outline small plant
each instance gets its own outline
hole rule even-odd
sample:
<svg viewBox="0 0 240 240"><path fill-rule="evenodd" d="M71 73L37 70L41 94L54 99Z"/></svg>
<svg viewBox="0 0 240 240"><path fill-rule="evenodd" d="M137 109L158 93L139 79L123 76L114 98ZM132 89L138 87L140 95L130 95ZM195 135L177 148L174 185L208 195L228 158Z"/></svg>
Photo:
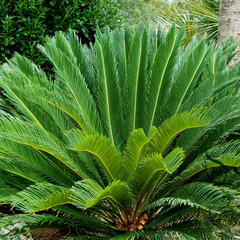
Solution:
<svg viewBox="0 0 240 240"><path fill-rule="evenodd" d="M32 240L31 234L29 232L29 228L28 228L23 216L19 215L15 216L17 217L6 219L8 218L4 218L5 223L4 224L5 226L2 225L1 229L0 230L0 236L2 240ZM24 236L23 234L20 234L24 232Z"/></svg>
<svg viewBox="0 0 240 240"><path fill-rule="evenodd" d="M13 208L23 212L19 215L30 230L53 228L64 228L79 233L79 238L100 239L166 239L170 238L193 239L230 239L238 233L231 233L231 224L237 225L239 220L239 189L216 182L210 177L240 167L240 140L224 141L229 133L239 125L240 114L239 99L239 65L228 66L236 47L227 43L217 46L213 44L206 45L205 39L192 41L186 48L182 46L184 35L183 31L177 32L174 25L168 33L148 27L140 26L133 32L127 28L116 31L97 32L95 43L89 47L81 44L77 36L71 31L66 35L58 32L54 38L48 38L45 45L40 48L45 57L52 63L56 73L56 78L49 81L44 72L26 58L16 54L14 58L1 68L0 86L4 89L4 97L1 104L0 129L0 172L1 204L11 204ZM8 216L0 219L1 228L15 216ZM232 216L230 221L226 216Z"/></svg>

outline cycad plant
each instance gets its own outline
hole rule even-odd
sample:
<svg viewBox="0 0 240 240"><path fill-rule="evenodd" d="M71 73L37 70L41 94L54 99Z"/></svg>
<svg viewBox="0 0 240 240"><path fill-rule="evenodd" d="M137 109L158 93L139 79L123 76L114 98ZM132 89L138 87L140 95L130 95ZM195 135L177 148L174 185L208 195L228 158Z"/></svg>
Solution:
<svg viewBox="0 0 240 240"><path fill-rule="evenodd" d="M239 65L228 66L236 47L227 42L217 47L213 44L206 45L205 40L195 40L185 48L181 46L184 38L183 31L177 32L174 25L168 33L148 27L140 26L133 32L127 28L113 32L97 33L95 44L90 46L82 45L76 35L71 31L66 35L59 33L40 48L45 57L52 63L56 73L56 78L48 80L44 72L30 61L18 54L1 68L0 84L4 95L1 104L0 129L0 183L2 204L11 204L13 208L18 210L18 215L1 217L0 224L2 229L17 217L23 218L30 230L54 228L67 229L78 234L79 238L100 239L160 239L182 237L190 239L230 239L233 233L229 229L230 222L222 216L230 216L236 225L239 219L239 207L238 203L239 189L214 185L208 180L216 176L216 168L219 173L240 167L240 140L225 142L226 137L239 123Z"/></svg>

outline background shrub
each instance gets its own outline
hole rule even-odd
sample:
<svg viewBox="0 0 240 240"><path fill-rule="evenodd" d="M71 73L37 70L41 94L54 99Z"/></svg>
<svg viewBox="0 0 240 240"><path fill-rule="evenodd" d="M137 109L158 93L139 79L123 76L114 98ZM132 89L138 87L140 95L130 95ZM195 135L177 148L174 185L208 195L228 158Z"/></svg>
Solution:
<svg viewBox="0 0 240 240"><path fill-rule="evenodd" d="M4 63L6 58L10 58L15 51L16 51L42 65L44 61L37 49L37 44L42 44L47 34L51 36L58 30L66 31L70 28L75 30L83 41L93 40L93 36L98 25L101 28L108 26L113 29L120 24L120 18L118 14L119 8L115 0L33 0L0 0L0 64Z"/></svg>

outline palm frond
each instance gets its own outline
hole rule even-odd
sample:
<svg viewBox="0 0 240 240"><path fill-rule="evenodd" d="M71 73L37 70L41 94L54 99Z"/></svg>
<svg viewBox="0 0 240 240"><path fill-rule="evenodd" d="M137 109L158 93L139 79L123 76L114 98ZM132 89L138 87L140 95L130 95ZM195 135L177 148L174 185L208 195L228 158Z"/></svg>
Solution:
<svg viewBox="0 0 240 240"><path fill-rule="evenodd" d="M96 56L96 61L98 68L98 102L104 134L110 138L113 145L115 145L119 148L122 142L123 136L123 131L118 131L119 126L123 130L123 118L122 103L120 97L120 91L118 73L116 69L116 59L114 53L113 43L111 41L109 30L103 35L99 33L98 36L99 36L95 44Z"/></svg>
<svg viewBox="0 0 240 240"><path fill-rule="evenodd" d="M205 126L209 124L209 121L206 116L208 112L208 109L204 108L197 108L199 109L194 109L190 111L183 112L174 116L167 120L159 127L157 132L154 136L150 142L149 150L150 152L154 152L163 153L179 133L187 129L192 128L196 128Z"/></svg>
<svg viewBox="0 0 240 240"><path fill-rule="evenodd" d="M49 180L49 177L43 172L38 169L30 164L25 162L22 160L15 158L14 159L5 157L1 157L0 166L0 168L4 170L5 171L10 172L26 179L32 182L33 183L37 183L45 181L47 181L48 178Z"/></svg>
<svg viewBox="0 0 240 240"><path fill-rule="evenodd" d="M54 109L49 110L45 103L38 98L36 100L36 95L39 96L39 91L45 90L43 95L51 95L54 85L50 83L43 72L37 68L38 67L27 59L17 54L15 54L14 58L5 65L1 71L2 80L6 83L8 83L9 88L3 87L5 89L5 93L9 99L15 106L17 111L21 111L21 117L27 118L27 119L36 123L44 130L48 131L55 135L59 136L60 132L58 128L63 129L71 124L71 122L58 112ZM17 81L13 81L13 79L17 79ZM52 113L49 117L49 112Z"/></svg>
<svg viewBox="0 0 240 240"><path fill-rule="evenodd" d="M211 124L208 125L202 128L196 129L191 129L183 133L179 138L179 145L190 152L194 148L195 157L213 146L211 145L216 141L222 136L235 127L239 122L239 110L238 106L239 104L238 100L238 96L229 96L223 98L219 100L210 107L216 111L211 112L215 115L210 115L212 120ZM188 138L191 138L191 144ZM211 135L211 141L208 141L210 138ZM195 158L193 156L192 160Z"/></svg>
<svg viewBox="0 0 240 240"><path fill-rule="evenodd" d="M164 193L166 189L171 189L189 179L199 173L205 170L216 167L223 166L239 167L240 165L240 159L239 155L234 156L230 154L225 154L218 156L215 160L213 157L210 161L205 154L203 154L188 166L187 169L177 176L171 181L170 181L164 186L160 190L158 194Z"/></svg>
<svg viewBox="0 0 240 240"><path fill-rule="evenodd" d="M119 167L121 163L120 152L117 151L116 147L112 145L110 140L104 136L96 135L84 137L84 135L82 135L82 139L79 139L79 143L77 145L74 149L76 151L85 151L90 153L96 156L106 173L110 180L112 181L115 179L119 178L120 174L120 171L124 171L124 169L119 170Z"/></svg>
<svg viewBox="0 0 240 240"><path fill-rule="evenodd" d="M171 193L169 197L164 197L157 200L149 205L146 209L159 208L167 204L173 207L179 206L184 205L182 206L187 206L204 209L204 210L216 213L222 212L227 205L228 204L227 197L224 193L221 188L217 188L209 184L198 182L192 183L182 186L172 193Z"/></svg>
<svg viewBox="0 0 240 240"><path fill-rule="evenodd" d="M82 74L78 68L79 64L75 55L81 50L81 45L73 45L77 40L75 35L71 35L70 40L72 41L68 41L62 33L57 33L54 39L48 38L44 47L40 47L40 49L45 56L53 64L59 79L70 91L76 104L77 104L79 115L80 113L81 119L80 126L86 133L101 132L101 126L95 104L92 95L91 95L82 75ZM77 49L73 52L73 47ZM72 43L72 45L69 44ZM81 92L81 94L78 93Z"/></svg>
<svg viewBox="0 0 240 240"><path fill-rule="evenodd" d="M207 1L203 0L197 1L196 0L192 1L181 0L179 4L175 3L171 5L172 7L170 13L168 10L167 12L161 11L158 19L160 23L169 28L172 24L176 24L178 28L184 27L186 34L185 44L187 44L194 39L194 35L205 35L207 40L209 41L213 40L217 40L218 28L219 1L217 0L211 1Z"/></svg>
<svg viewBox="0 0 240 240"><path fill-rule="evenodd" d="M1 137L20 144L34 148L36 150L42 151L52 156L60 162L63 166L67 167L74 172L71 173L79 175L79 177L83 177L83 174L80 168L76 169L75 163L70 159L69 154L62 149L66 149L63 144L60 140L51 136L55 140L53 145L51 140L50 143L43 132L42 134L42 129L39 129L38 125L27 123L16 118L11 118L1 117L0 120L2 128L1 129Z"/></svg>
<svg viewBox="0 0 240 240"><path fill-rule="evenodd" d="M19 84L19 86L22 82L23 86L21 86L26 88L30 86L29 82L32 78L27 77L25 73L21 72L22 76L16 73L16 71L8 71L8 69L5 69L5 71L1 71L1 77L0 84L6 93L8 97L17 108L18 110L22 112L23 116L24 116L34 123L38 125L45 133L47 136L47 132L46 125L49 130L49 125L53 127L53 124L50 123L50 119L43 115L45 114L37 108L30 102L26 98L21 92L20 88L18 85L16 88L16 83L12 82L12 78L18 78ZM12 64L11 63L8 67L12 66ZM14 77L13 76L17 74L18 75ZM26 60L22 59L23 61ZM5 68L7 68L6 65ZM57 129L54 130L57 131Z"/></svg>
<svg viewBox="0 0 240 240"><path fill-rule="evenodd" d="M127 203L129 205L132 197L130 193L129 192L129 187L125 183L118 180L113 182L104 189L98 184L95 182L91 180L82 180L84 181L77 182L73 188L71 190L71 194L69 198L75 203L79 205L79 207L85 209L90 208L94 206L106 198L108 198L121 206L125 205Z"/></svg>
<svg viewBox="0 0 240 240"><path fill-rule="evenodd" d="M29 176L34 175L35 172L37 175L35 180L38 182L37 178L38 179L44 177L46 182L47 181L58 183L67 186L71 186L73 183L73 181L64 170L65 170L62 165L58 163L55 159L48 155L45 155L44 153L29 146L6 140L7 139L1 139L0 144L0 148L5 150L3 153L3 150L0 154L2 158L1 164L1 168L7 170L7 169L12 170L16 173L18 173L24 177L25 173Z"/></svg>
<svg viewBox="0 0 240 240"><path fill-rule="evenodd" d="M150 141L155 134L157 130L153 127L150 131L149 136L146 136L143 130L144 129L139 129L133 130L128 139L126 148L125 148L122 159L122 163L126 171L122 171L123 179L125 180L130 178L132 173L135 171L137 165L140 161L143 156L145 155L147 147Z"/></svg>
<svg viewBox="0 0 240 240"><path fill-rule="evenodd" d="M196 85L199 76L203 70L205 63L207 54L210 48L206 46L205 41L201 40L197 45L194 41L194 44L190 44L187 48L185 56L181 60L181 65L177 73L176 79L172 87L168 100L167 104L170 114L166 117L169 117L179 112L181 106L190 94Z"/></svg>
<svg viewBox="0 0 240 240"><path fill-rule="evenodd" d="M29 187L13 196L12 196L11 200L13 205L14 206L20 209L25 212L33 212L42 211L53 207L59 205L68 204L69 202L68 198L70 194L70 192L68 188L66 188L47 183L40 183L38 184L29 186Z"/></svg>
<svg viewBox="0 0 240 240"><path fill-rule="evenodd" d="M108 231L109 233L113 230L107 224L102 222L98 219L95 217L90 217L81 213L78 210L78 213L75 218L69 216L69 221L66 222L64 216L60 215L56 216L49 214L24 214L12 215L2 218L0 218L0 227L3 228L12 225L19 222L23 223L30 228L31 231L47 229L64 228L72 229L77 227L82 233L87 235L86 230L84 233L83 229L84 227L87 229L93 228L93 232L99 232L99 230ZM55 207L60 209L64 212L68 212L69 211L65 208ZM80 221L79 223L79 219L81 219Z"/></svg>
<svg viewBox="0 0 240 240"><path fill-rule="evenodd" d="M141 127L144 121L144 116L146 104L146 88L147 68L149 45L148 33L149 29L144 27L142 31L142 26L139 26L134 36L133 41L129 54L129 62L127 72L126 86L125 93L125 99L126 103L125 108L125 114L129 125L127 126L128 130L127 135L135 129Z"/></svg>
<svg viewBox="0 0 240 240"><path fill-rule="evenodd" d="M161 105L165 103L162 102L166 97L168 89L171 84L172 79L176 65L175 64L179 51L179 47L183 38L183 31L180 31L177 35L175 25L169 32L165 39L158 48L156 54L151 70L152 74L149 81L149 90L150 94L149 94L147 111L146 116L147 116L146 131L148 132L153 124L157 126L160 124L161 120L157 118L159 114L158 113L161 109Z"/></svg>
<svg viewBox="0 0 240 240"><path fill-rule="evenodd" d="M65 216L69 218L67 219L70 219L70 224L72 225L78 228L86 227L88 229L89 228L90 230L93 226L94 231L98 231L98 233L101 229L108 232L110 235L111 231L115 230L115 228L107 223L102 221L96 216L88 216L86 213L79 211L79 208L73 208L72 206L60 205L58 206L56 206L53 210L57 213L61 213L61 215L57 217L57 219L60 218L64 225L65 224L69 224L69 223L64 222ZM79 224L79 219L81 219L80 222ZM85 231L87 234L87 230Z"/></svg>
<svg viewBox="0 0 240 240"><path fill-rule="evenodd" d="M207 222L199 220L190 220L190 221L177 224L172 227L168 228L171 229L173 229L178 232L188 237L192 237L194 239L211 239L216 240L220 238L214 234L213 233L213 232L217 232L218 229L211 224Z"/></svg>
<svg viewBox="0 0 240 240"><path fill-rule="evenodd" d="M115 50L115 54L119 79L119 85L121 90L121 94L123 94L125 90L126 79L129 66L130 49L131 49L133 38L131 34L131 29L127 26L126 25L125 29L121 29L120 31L115 31L113 34L112 38L113 46Z"/></svg>
<svg viewBox="0 0 240 240"><path fill-rule="evenodd" d="M148 187L149 185L156 175L161 175L160 172L162 172L162 174L167 173L171 174L176 171L176 170L181 164L184 157L184 155L181 149L177 148L176 148L165 158L163 158L161 154L157 154L147 157L146 157L138 164L136 169L134 173L133 174L132 179L130 179L130 184L132 188L133 193L138 196L139 195L141 196L145 191L149 191Z"/></svg>

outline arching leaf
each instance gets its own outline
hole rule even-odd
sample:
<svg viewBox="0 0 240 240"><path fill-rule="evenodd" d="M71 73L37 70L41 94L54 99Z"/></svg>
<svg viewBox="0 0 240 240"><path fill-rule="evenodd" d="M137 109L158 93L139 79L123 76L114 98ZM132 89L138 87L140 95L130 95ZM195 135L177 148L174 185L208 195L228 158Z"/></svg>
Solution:
<svg viewBox="0 0 240 240"><path fill-rule="evenodd" d="M130 178L132 174L135 170L137 165L140 161L143 156L145 155L146 149L150 141L156 132L156 128L153 127L150 132L148 137L146 136L143 130L144 129L139 129L133 130L128 139L127 145L124 151L122 159L122 164L126 171L122 171L123 174L127 174L121 178L125 180Z"/></svg>
<svg viewBox="0 0 240 240"><path fill-rule="evenodd" d="M20 209L25 212L34 212L41 211L60 205L68 204L69 202L68 198L70 193L69 189L51 184L47 183L39 183L41 184L32 185L29 187L13 196L12 197L12 204Z"/></svg>
<svg viewBox="0 0 240 240"><path fill-rule="evenodd" d="M148 188L149 185L156 175L158 175L160 172L165 173L171 174L177 170L177 169L181 164L184 157L183 151L181 149L177 148L168 154L164 159L161 154L157 154L147 157L138 164L136 169L130 181L130 184L135 195L140 195L140 196L146 191L147 193L149 189Z"/></svg>
<svg viewBox="0 0 240 240"><path fill-rule="evenodd" d="M120 98L120 89L118 79L118 74L116 68L116 61L113 49L113 44L111 41L109 29L106 34L102 35L99 33L98 38L95 44L96 56L96 61L98 68L98 103L100 111L101 119L103 126L103 130L104 134L110 138L113 145L115 145L119 148L121 146L123 137L123 131L119 131L119 128L123 130L123 121L122 102Z"/></svg>
<svg viewBox="0 0 240 240"><path fill-rule="evenodd" d="M127 126L128 130L128 134L133 130L142 126L144 122L144 115L146 104L146 93L147 63L149 47L148 29L142 29L141 25L137 30L134 36L133 43L132 43L129 55L129 60L126 85L125 100L126 101L125 108L125 113L127 120L128 124Z"/></svg>
<svg viewBox="0 0 240 240"><path fill-rule="evenodd" d="M101 132L101 126L99 120L99 118L93 98L84 80L83 74L86 74L80 72L79 66L75 56L76 50L81 51L78 46L75 45L75 51L73 51L72 47L65 37L62 33L57 33L54 39L48 38L44 47L40 47L40 49L44 55L48 58L55 68L57 72L60 81L68 88L71 93L76 104L77 104L79 113L81 117L80 127L87 133ZM73 41L70 42L73 43Z"/></svg>
<svg viewBox="0 0 240 240"><path fill-rule="evenodd" d="M148 104L146 116L147 117L146 130L148 132L152 125L159 125L161 119L156 119L157 112L161 111L161 107L164 103L165 98L168 92L172 79L176 65L175 64L178 52L179 52L179 47L182 41L183 37L183 31L180 31L177 35L175 26L173 26L166 37L165 41L161 43L161 44L157 50L155 59L153 64L151 67L151 76L149 82L150 89L149 90L150 93L148 99Z"/></svg>
<svg viewBox="0 0 240 240"><path fill-rule="evenodd" d="M182 186L175 191L168 197L159 198L145 209L158 208L167 204L173 207L184 205L182 206L188 206L196 208L199 208L215 213L221 212L227 205L227 195L223 192L221 188L217 188L210 184L198 182L192 183Z"/></svg>
<svg viewBox="0 0 240 240"><path fill-rule="evenodd" d="M99 202L104 199L107 198L113 201L121 206L122 205L127 204L125 203L130 204L131 199L131 195L129 191L129 187L124 183L120 181L115 181L113 182L104 189L98 184L95 182L91 180L82 180L84 181L77 182L75 186L71 189L71 192L70 199L74 202L80 206L78 207L85 209L90 208L94 206Z"/></svg>
<svg viewBox="0 0 240 240"><path fill-rule="evenodd" d="M121 163L120 152L117 151L116 147L111 144L111 140L110 139L103 136L97 135L93 135L95 136L88 136L86 137L82 136L82 138L78 144L74 149L76 151L85 151L90 153L96 156L107 175L110 179L112 181L119 178L121 169L119 169L120 163Z"/></svg>
<svg viewBox="0 0 240 240"><path fill-rule="evenodd" d="M205 108L199 108L197 109L193 109L190 111L183 112L174 116L167 120L159 127L157 132L152 139L150 143L149 152L153 152L164 153L164 152L178 134L185 130L190 128L194 128L206 126L209 122L209 121L206 116L205 116L209 109Z"/></svg>

